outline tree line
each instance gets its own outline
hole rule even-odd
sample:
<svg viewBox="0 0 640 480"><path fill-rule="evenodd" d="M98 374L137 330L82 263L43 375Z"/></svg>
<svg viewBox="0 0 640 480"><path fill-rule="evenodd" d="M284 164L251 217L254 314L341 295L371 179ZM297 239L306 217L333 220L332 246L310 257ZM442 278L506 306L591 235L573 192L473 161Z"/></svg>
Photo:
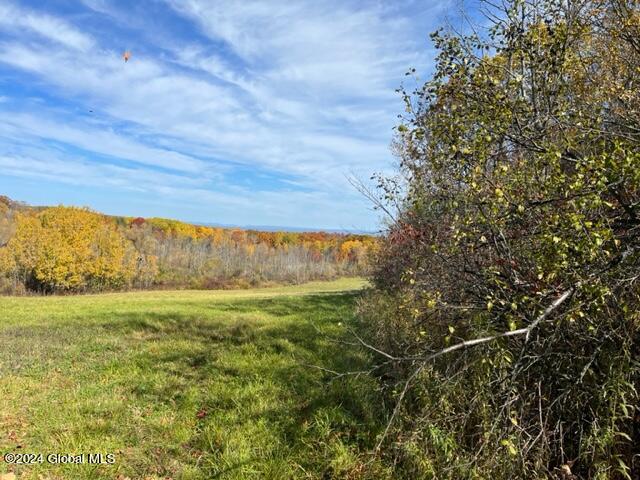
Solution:
<svg viewBox="0 0 640 480"><path fill-rule="evenodd" d="M111 217L83 208L70 207L32 208L0 196L0 289L5 293L37 292L42 293L92 292L133 288L243 288L274 283L293 283L332 278L342 275L362 275L367 269L367 255L375 248L376 240L373 236L316 232L276 232L208 227L160 218L143 218Z"/></svg>

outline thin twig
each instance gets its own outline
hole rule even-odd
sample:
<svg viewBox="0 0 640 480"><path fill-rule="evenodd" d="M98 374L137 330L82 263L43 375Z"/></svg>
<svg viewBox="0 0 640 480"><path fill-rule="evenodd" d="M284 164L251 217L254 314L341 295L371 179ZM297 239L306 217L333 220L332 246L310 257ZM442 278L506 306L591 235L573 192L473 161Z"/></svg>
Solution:
<svg viewBox="0 0 640 480"><path fill-rule="evenodd" d="M416 376L423 370L427 363L424 363L418 367L407 380L394 408L394 410L384 431L376 446L374 452L374 456L378 453L387 435L389 430L395 419L400 409L403 400L408 390L411 383Z"/></svg>

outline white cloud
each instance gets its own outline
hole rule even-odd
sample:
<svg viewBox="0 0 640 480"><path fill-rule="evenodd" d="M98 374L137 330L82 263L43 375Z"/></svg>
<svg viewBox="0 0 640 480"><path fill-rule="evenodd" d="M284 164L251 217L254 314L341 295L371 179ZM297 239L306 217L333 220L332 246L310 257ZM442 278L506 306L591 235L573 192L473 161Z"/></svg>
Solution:
<svg viewBox="0 0 640 480"><path fill-rule="evenodd" d="M132 162L174 170L189 172L204 172L208 164L202 161L174 151L151 147L127 137L116 133L103 125L74 125L68 118L63 122L58 122L31 114L5 112L5 121L0 126L0 134L6 138L21 139L27 137L58 141L92 152L127 160Z"/></svg>
<svg viewBox="0 0 640 480"><path fill-rule="evenodd" d="M65 107L42 106L35 117L33 110L12 112L0 129L0 134L18 143L23 139L52 140L100 154L124 159L141 166L165 193L175 187L185 199L194 197L194 204L207 199L207 188L216 199L234 205L247 205L245 200L260 201L266 208L291 215L287 225L309 218L303 208L316 206L318 222L327 225L337 208L344 218L372 217L344 178L351 171L366 177L372 172L387 169L392 160L388 147L400 100L394 93L407 67L425 65L429 57L422 39L433 26L416 24L404 4L299 1L173 1L168 4L185 18L195 23L209 40L194 36L171 43L164 40L135 52L128 64L96 34L80 31L65 20L12 6L0 6L0 28L10 29L13 37L0 43L0 64L34 77L49 87L51 94L70 101L84 111L80 116ZM153 175L153 168L162 167L211 180L222 170L219 160L274 173L284 173L293 191L254 193L232 184L225 186L225 194L211 186L200 185L192 194ZM113 6L101 0L83 0L113 22L123 22L121 12L113 12ZM155 22L144 21L145 40L162 37L154 34ZM447 0L427 8L435 17ZM38 34L22 36L13 23ZM127 171L111 170L111 176L127 179Z"/></svg>
<svg viewBox="0 0 640 480"><path fill-rule="evenodd" d="M36 148L26 148L19 155L0 155L0 169L5 175L43 181L50 181L78 187L112 188L152 197L162 206L160 210L145 210L144 206L137 206L134 212L110 211L114 214L133 214L147 216L167 216L162 208L178 206L191 212L196 212L193 221L234 224L288 225L290 220L298 215L301 208L305 211L304 220L297 225L319 228L345 228L360 229L367 224L360 222L354 223L350 211L346 210L342 199L332 198L323 192L305 192L289 190L275 192L261 191L236 187L223 191L206 188L199 179L148 171L143 169L122 167L88 162L80 158L59 154L48 149ZM361 202L356 202L351 209L367 211ZM329 221L326 215L327 207L333 212Z"/></svg>
<svg viewBox="0 0 640 480"><path fill-rule="evenodd" d="M345 94L362 98L389 98L398 82L405 70L417 61L425 61L420 57L426 45L418 45L415 35L416 26L408 15L399 15L388 7L376 3L354 4L347 2L331 2L274 0L269 2L250 0L241 3L230 0L212 2L204 0L190 0L186 1L168 0L173 8L197 22L210 38L226 42L251 70L265 76L261 81L285 82L279 86L294 89L290 94L311 97L322 95L337 97ZM437 13L446 2L433 3L429 9Z"/></svg>
<svg viewBox="0 0 640 480"><path fill-rule="evenodd" d="M94 46L94 42L92 38L67 22L53 16L21 8L10 3L0 4L0 26L18 33L22 29L27 29L37 34L52 40L69 48L82 51L86 51Z"/></svg>

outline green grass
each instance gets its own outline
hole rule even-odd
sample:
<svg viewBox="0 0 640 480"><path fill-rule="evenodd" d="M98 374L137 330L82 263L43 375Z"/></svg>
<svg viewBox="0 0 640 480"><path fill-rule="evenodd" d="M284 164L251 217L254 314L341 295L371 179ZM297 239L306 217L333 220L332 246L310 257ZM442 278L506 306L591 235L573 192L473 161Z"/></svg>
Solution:
<svg viewBox="0 0 640 480"><path fill-rule="evenodd" d="M353 321L353 304L364 282L355 278L297 286L239 291L187 291L143 292L65 297L0 297L0 453L115 453L114 465L54 465L46 463L20 466L0 462L0 472L14 471L19 478L71 478L75 479L156 478L188 479L233 478L326 478L357 477L380 430L375 390L364 377L330 381L330 375L304 365L318 365L337 371L360 369L370 361L364 352L330 340L328 336L343 337L347 325Z"/></svg>

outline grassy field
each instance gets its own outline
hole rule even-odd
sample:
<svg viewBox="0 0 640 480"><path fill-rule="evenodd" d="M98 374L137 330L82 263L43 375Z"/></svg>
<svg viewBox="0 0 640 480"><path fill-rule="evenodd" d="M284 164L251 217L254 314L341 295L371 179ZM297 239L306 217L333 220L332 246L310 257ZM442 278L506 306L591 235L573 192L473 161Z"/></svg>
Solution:
<svg viewBox="0 0 640 480"><path fill-rule="evenodd" d="M364 353L330 340L328 335L341 337L353 316L353 303L364 282L356 278L298 286L238 291L190 291L144 292L66 297L0 298L0 453L43 453L44 461L29 465L12 465L0 461L0 473L14 472L18 478L126 479L293 478L333 478L357 476L381 426L376 417L375 391L362 377L330 381L331 375L305 365L313 364L340 371L362 368L369 359ZM47 454L115 453L115 464L48 464Z"/></svg>

